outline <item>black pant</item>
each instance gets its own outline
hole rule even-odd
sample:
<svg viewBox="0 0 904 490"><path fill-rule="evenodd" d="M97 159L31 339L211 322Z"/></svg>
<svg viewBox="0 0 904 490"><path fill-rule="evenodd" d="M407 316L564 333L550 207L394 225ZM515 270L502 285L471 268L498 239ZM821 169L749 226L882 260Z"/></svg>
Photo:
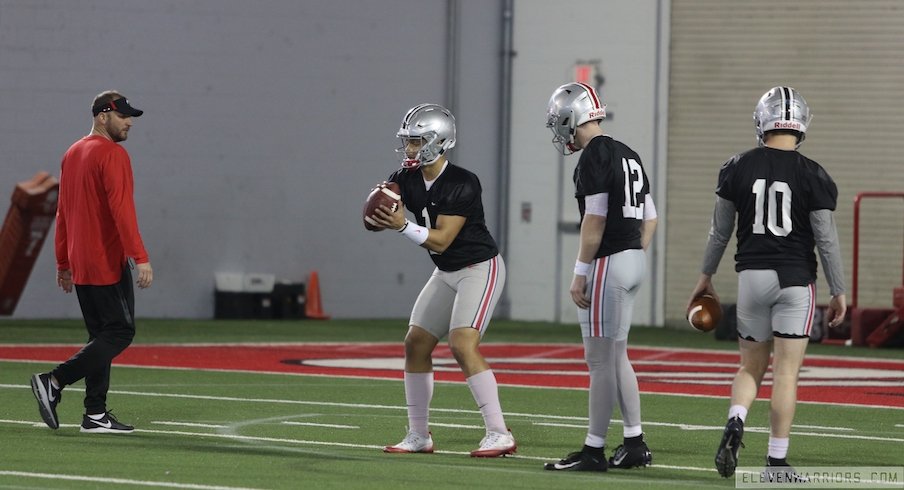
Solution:
<svg viewBox="0 0 904 490"><path fill-rule="evenodd" d="M135 334L134 313L134 294L130 270L125 266L119 283L107 286L74 285L89 336L87 344L69 360L56 367L51 373L63 387L84 378L86 386L84 404L87 414L98 414L106 411L106 397L109 389L111 362L120 353L129 346Z"/></svg>

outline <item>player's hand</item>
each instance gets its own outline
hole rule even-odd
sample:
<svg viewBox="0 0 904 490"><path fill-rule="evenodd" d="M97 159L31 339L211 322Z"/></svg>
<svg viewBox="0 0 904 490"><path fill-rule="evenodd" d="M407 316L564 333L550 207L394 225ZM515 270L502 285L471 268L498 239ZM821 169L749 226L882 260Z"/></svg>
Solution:
<svg viewBox="0 0 904 490"><path fill-rule="evenodd" d="M575 304L582 309L588 309L590 306L590 298L586 294L586 287L587 277L583 275L579 275L575 274L570 289L571 296Z"/></svg>
<svg viewBox="0 0 904 490"><path fill-rule="evenodd" d="M57 283L60 288L66 293L71 293L73 288L72 275L71 270L57 270Z"/></svg>
<svg viewBox="0 0 904 490"><path fill-rule="evenodd" d="M847 308L846 303L846 297L844 294L840 294L832 297L829 304L826 312L831 318L828 324L830 328L838 328L844 320Z"/></svg>
<svg viewBox="0 0 904 490"><path fill-rule="evenodd" d="M136 264L136 268L138 272L138 277L136 283L140 289L144 289L150 287L153 281L153 272L150 262L145 262L147 263Z"/></svg>
<svg viewBox="0 0 904 490"><path fill-rule="evenodd" d="M719 298L713 287L711 280L711 276L706 274L701 274L701 275L686 305L685 310L689 310L693 301L699 297L705 295L712 295L718 302Z"/></svg>
<svg viewBox="0 0 904 490"><path fill-rule="evenodd" d="M373 217L379 226L396 230L398 230L405 225L405 209L404 204L400 201L395 213L388 207L381 205L376 209Z"/></svg>

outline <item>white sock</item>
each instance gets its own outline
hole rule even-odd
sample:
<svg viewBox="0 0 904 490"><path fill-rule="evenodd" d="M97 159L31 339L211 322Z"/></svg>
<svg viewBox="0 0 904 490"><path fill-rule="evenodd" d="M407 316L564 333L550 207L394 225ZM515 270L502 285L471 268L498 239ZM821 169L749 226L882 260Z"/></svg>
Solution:
<svg viewBox="0 0 904 490"><path fill-rule="evenodd" d="M54 389L59 390L61 389L60 386L57 381L52 375L51 377L51 384Z"/></svg>
<svg viewBox="0 0 904 490"><path fill-rule="evenodd" d="M605 446L605 442L606 438L591 434L587 433L584 444L587 446L597 448L602 448Z"/></svg>
<svg viewBox="0 0 904 490"><path fill-rule="evenodd" d="M87 414L89 418L90 418L93 420L99 420L103 419L106 414L105 411L104 413L96 414Z"/></svg>
<svg viewBox="0 0 904 490"><path fill-rule="evenodd" d="M787 455L789 444L789 438L776 438L770 436L768 444L768 457L775 459L784 459Z"/></svg>
<svg viewBox="0 0 904 490"><path fill-rule="evenodd" d="M483 417L487 431L503 433L507 433L508 429L505 423L498 395L498 387L497 382L492 370L489 369L469 377L466 381L479 408Z"/></svg>
<svg viewBox="0 0 904 490"><path fill-rule="evenodd" d="M748 409L741 405L732 405L729 410L728 419L734 418L735 416L739 417L742 422L745 422L748 411Z"/></svg>
<svg viewBox="0 0 904 490"><path fill-rule="evenodd" d="M625 425L623 429L624 438L636 437L643 434L642 427L641 425L633 426L629 426Z"/></svg>
<svg viewBox="0 0 904 490"><path fill-rule="evenodd" d="M434 383L433 372L423 373L414 373L404 372L404 380L409 422L409 430L413 431L423 436L427 436L429 433L428 421L429 415L429 408L432 397Z"/></svg>

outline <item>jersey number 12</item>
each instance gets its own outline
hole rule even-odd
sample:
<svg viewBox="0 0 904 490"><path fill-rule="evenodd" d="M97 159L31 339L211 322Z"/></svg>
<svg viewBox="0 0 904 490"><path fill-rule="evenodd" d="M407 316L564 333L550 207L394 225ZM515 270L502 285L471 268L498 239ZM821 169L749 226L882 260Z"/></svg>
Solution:
<svg viewBox="0 0 904 490"><path fill-rule="evenodd" d="M622 163L625 179L623 212L623 216L628 219L643 219L644 203L640 201L643 188L642 169L636 160L623 158Z"/></svg>

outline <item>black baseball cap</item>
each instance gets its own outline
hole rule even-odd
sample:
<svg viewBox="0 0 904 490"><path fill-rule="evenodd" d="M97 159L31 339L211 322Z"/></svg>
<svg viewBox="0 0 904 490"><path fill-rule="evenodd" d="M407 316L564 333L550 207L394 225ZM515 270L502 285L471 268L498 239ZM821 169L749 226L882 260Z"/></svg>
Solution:
<svg viewBox="0 0 904 490"><path fill-rule="evenodd" d="M126 98L120 96L120 98L104 103L99 103L92 108L93 115L96 116L102 112L115 111L129 117L140 117L144 112L131 106Z"/></svg>

